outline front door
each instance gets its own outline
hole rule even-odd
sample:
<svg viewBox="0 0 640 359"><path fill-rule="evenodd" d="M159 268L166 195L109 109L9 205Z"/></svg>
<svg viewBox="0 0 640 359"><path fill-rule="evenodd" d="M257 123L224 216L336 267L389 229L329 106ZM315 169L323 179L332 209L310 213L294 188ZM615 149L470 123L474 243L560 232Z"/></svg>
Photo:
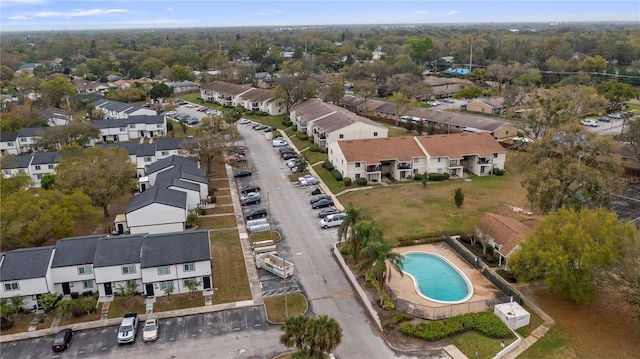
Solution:
<svg viewBox="0 0 640 359"><path fill-rule="evenodd" d="M71 294L70 287L69 283L67 281L66 283L62 283L63 295L69 295Z"/></svg>
<svg viewBox="0 0 640 359"><path fill-rule="evenodd" d="M154 295L154 289L153 284L146 284L145 287L146 296L149 297L155 296Z"/></svg>
<svg viewBox="0 0 640 359"><path fill-rule="evenodd" d="M203 286L204 290L212 289L211 288L211 278L208 276L204 277L203 278Z"/></svg>
<svg viewBox="0 0 640 359"><path fill-rule="evenodd" d="M113 294L112 287L112 283L104 283L105 296L106 295L108 296Z"/></svg>
<svg viewBox="0 0 640 359"><path fill-rule="evenodd" d="M117 226L117 230L118 234L123 234L124 232L124 227L123 223L118 223Z"/></svg>

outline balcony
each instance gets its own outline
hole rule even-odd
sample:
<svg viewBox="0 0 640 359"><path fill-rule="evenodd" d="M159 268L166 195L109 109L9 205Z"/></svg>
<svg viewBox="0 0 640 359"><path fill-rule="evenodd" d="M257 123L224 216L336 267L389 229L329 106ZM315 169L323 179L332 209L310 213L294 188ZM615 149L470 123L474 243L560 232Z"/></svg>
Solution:
<svg viewBox="0 0 640 359"><path fill-rule="evenodd" d="M376 172L380 172L381 170L381 166L379 165L369 165L366 167L366 171L367 173Z"/></svg>
<svg viewBox="0 0 640 359"><path fill-rule="evenodd" d="M484 158L480 158L477 162L477 164L483 165L490 164L493 162L489 159Z"/></svg>
<svg viewBox="0 0 640 359"><path fill-rule="evenodd" d="M412 169L412 163L404 162L402 162L397 164L397 169Z"/></svg>

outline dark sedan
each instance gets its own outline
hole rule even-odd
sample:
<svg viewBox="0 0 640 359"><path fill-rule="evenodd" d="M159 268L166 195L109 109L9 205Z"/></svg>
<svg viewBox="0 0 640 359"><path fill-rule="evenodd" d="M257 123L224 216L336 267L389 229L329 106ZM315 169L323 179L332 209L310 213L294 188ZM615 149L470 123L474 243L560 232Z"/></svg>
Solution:
<svg viewBox="0 0 640 359"><path fill-rule="evenodd" d="M249 185L245 187L244 186L241 190L241 193L244 194L261 191L260 190L260 187L255 185Z"/></svg>
<svg viewBox="0 0 640 359"><path fill-rule="evenodd" d="M64 329L57 333L52 344L52 350L56 352L61 352L65 350L70 346L71 340L73 336L73 331L70 329Z"/></svg>
<svg viewBox="0 0 640 359"><path fill-rule="evenodd" d="M320 211L319 210L318 216L319 218L323 218L328 215L340 213L342 213L343 212L334 207L330 208L326 208Z"/></svg>
<svg viewBox="0 0 640 359"><path fill-rule="evenodd" d="M236 177L247 177L252 175L252 172L249 170L242 170L238 172L233 176Z"/></svg>
<svg viewBox="0 0 640 359"><path fill-rule="evenodd" d="M334 205L334 204L333 200L329 199L322 199L312 204L312 208L314 209L323 208L329 207Z"/></svg>

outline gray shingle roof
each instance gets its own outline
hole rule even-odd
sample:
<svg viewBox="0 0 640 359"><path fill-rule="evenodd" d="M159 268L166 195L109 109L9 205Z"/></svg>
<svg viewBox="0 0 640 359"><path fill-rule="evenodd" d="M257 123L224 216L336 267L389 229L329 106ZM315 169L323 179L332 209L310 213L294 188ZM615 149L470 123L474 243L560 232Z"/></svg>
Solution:
<svg viewBox="0 0 640 359"><path fill-rule="evenodd" d="M118 147L125 148L127 151L128 155L136 155L137 151L137 146L138 148L139 143L129 143L117 142L119 143L104 144L100 145L104 148L114 147Z"/></svg>
<svg viewBox="0 0 640 359"><path fill-rule="evenodd" d="M58 152L37 152L33 154L33 160L31 164L33 165L50 164L58 162L58 157L59 159L60 155Z"/></svg>
<svg viewBox="0 0 640 359"><path fill-rule="evenodd" d="M139 157L150 156L154 156L156 152L156 145L154 144L138 144L136 154Z"/></svg>
<svg viewBox="0 0 640 359"><path fill-rule="evenodd" d="M56 251L54 257L51 268L54 268L81 265L93 263L95 252L96 244L99 238L105 237L105 235L93 235L91 236L75 237L58 240L55 246Z"/></svg>
<svg viewBox="0 0 640 359"><path fill-rule="evenodd" d="M180 166L179 166L160 172L157 176L157 181L159 177L160 178L178 178L187 180L195 182L207 184L208 182L207 178L203 170L200 169Z"/></svg>
<svg viewBox="0 0 640 359"><path fill-rule="evenodd" d="M155 140L156 146L157 144L157 149L158 151L167 150L171 150L180 149L180 147L181 143L186 139L184 138L160 138Z"/></svg>
<svg viewBox="0 0 640 359"><path fill-rule="evenodd" d="M40 134L47 131L50 127L34 127L32 128L22 128L19 132L19 137L27 137L40 136Z"/></svg>
<svg viewBox="0 0 640 359"><path fill-rule="evenodd" d="M15 142L18 136L18 132L0 132L0 142Z"/></svg>
<svg viewBox="0 0 640 359"><path fill-rule="evenodd" d="M31 155L25 155L27 156L4 157L0 160L0 169L11 169L28 168L32 160L33 156Z"/></svg>
<svg viewBox="0 0 640 359"><path fill-rule="evenodd" d="M143 235L126 235L124 236L110 237L102 238L97 241L93 263L95 268L129 264L138 263L140 262L141 247Z"/></svg>
<svg viewBox="0 0 640 359"><path fill-rule="evenodd" d="M129 213L147 206L156 203L179 208L186 209L186 205L187 193L155 186L133 197L130 201L127 208L126 213Z"/></svg>
<svg viewBox="0 0 640 359"><path fill-rule="evenodd" d="M195 183L182 180L178 178L162 177L158 176L156 180L155 186L159 186L167 188L170 187L176 187L194 191L199 192L201 187Z"/></svg>
<svg viewBox="0 0 640 359"><path fill-rule="evenodd" d="M176 155L172 155L163 159L158 160L148 166L147 174L155 173L160 170L173 167L184 165L184 168L198 168L197 161L194 159Z"/></svg>
<svg viewBox="0 0 640 359"><path fill-rule="evenodd" d="M6 281L37 278L44 277L46 274L54 247L52 246L43 247L19 249L0 254L0 258L4 257L0 268L1 280Z"/></svg>
<svg viewBox="0 0 640 359"><path fill-rule="evenodd" d="M208 260L210 259L210 253L209 230L202 230L200 231L194 231L147 235L142 242L141 257L141 268L146 268L167 265L185 263Z"/></svg>

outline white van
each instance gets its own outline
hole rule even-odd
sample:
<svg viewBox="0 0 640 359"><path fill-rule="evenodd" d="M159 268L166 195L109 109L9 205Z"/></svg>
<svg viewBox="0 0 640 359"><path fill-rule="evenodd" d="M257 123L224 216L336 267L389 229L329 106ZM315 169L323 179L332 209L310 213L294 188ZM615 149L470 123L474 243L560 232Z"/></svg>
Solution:
<svg viewBox="0 0 640 359"><path fill-rule="evenodd" d="M337 213L339 214L335 214L329 215L323 218L320 222L321 227L325 229L331 227L339 226L343 221L343 220L346 216L346 214L342 213Z"/></svg>

